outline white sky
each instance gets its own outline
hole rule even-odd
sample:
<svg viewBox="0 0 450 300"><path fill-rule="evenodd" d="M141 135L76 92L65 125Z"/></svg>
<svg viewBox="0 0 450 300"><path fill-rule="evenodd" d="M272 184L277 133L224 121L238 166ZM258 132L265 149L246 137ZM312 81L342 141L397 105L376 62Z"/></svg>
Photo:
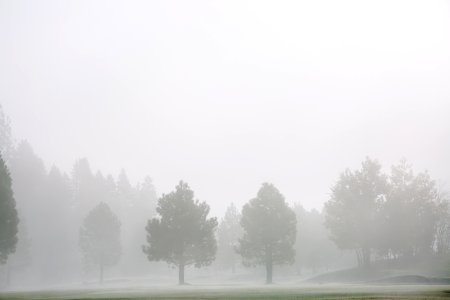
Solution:
<svg viewBox="0 0 450 300"><path fill-rule="evenodd" d="M450 1L109 1L0 1L0 102L11 119L15 137L28 139L47 165L55 164L69 172L75 159L87 156L93 168L117 174L123 166L134 183L148 174L153 178L158 192L169 192L180 179L188 181L199 199L210 203L214 214L220 215L231 200L240 206L254 196L263 181L273 182L291 203L300 201L306 208L321 208L340 172L347 167L356 168L366 155L380 160L386 168L405 157L419 170L428 169L433 177L443 181L449 188L450 175Z"/></svg>

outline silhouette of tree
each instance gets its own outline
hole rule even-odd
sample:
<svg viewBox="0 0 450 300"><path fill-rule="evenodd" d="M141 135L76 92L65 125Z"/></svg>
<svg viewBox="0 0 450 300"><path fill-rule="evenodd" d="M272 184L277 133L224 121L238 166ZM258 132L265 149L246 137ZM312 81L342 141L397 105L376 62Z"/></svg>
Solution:
<svg viewBox="0 0 450 300"><path fill-rule="evenodd" d="M180 181L173 192L162 196L159 200L156 210L159 216L148 221L146 228L148 244L143 246L143 250L150 261L165 261L170 264L177 266L179 271L179 284L185 284L184 275L185 266L193 265L197 267L209 265L215 258L216 251L217 247L214 233L217 226L217 222L216 218L208 218L210 207L204 202L200 202L194 199L194 192L189 188L188 184Z"/></svg>
<svg viewBox="0 0 450 300"><path fill-rule="evenodd" d="M243 207L242 212L241 225L244 232L243 236L239 241L239 245L237 251L242 257L244 266L253 266L261 264L266 266L266 283L272 283L273 265L286 263L293 264L295 257L295 251L294 246L296 238L296 217L294 211L287 205L283 196L274 185L268 183L264 183L258 192L257 197L251 200Z"/></svg>

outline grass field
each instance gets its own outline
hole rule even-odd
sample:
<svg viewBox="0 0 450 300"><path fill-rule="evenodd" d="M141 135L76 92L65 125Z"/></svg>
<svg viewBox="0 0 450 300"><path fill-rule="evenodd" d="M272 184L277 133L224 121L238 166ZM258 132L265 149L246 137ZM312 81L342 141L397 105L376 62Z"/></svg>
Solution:
<svg viewBox="0 0 450 300"><path fill-rule="evenodd" d="M427 285L391 286L333 285L273 285L269 286L261 285L252 286L176 286L154 287L110 288L79 290L68 290L34 291L0 293L0 299L118 299L439 299L450 298L450 286Z"/></svg>

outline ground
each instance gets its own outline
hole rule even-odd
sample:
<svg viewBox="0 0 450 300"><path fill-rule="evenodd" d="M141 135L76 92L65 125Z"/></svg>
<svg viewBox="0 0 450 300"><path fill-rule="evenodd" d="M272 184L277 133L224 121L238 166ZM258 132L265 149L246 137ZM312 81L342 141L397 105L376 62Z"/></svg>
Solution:
<svg viewBox="0 0 450 300"><path fill-rule="evenodd" d="M291 285L275 284L270 286L264 285L243 286L245 285L221 286L212 285L206 286L180 286L170 285L154 287L105 288L82 290L66 290L11 292L0 292L0 299L7 299L11 300L18 299L350 299L439 299L450 298L450 285L444 285L329 285Z"/></svg>

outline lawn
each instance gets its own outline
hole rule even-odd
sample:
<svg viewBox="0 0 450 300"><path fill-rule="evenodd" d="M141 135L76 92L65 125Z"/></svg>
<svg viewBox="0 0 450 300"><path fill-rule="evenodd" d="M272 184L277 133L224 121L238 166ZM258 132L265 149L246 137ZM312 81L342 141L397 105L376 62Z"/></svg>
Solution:
<svg viewBox="0 0 450 300"><path fill-rule="evenodd" d="M430 285L400 285L390 286L336 285L275 285L268 286L262 285L243 286L245 285L221 286L212 285L206 286L172 286L116 288L111 287L98 289L73 290L32 291L0 293L0 299L126 299L437 299L450 298L450 286Z"/></svg>

